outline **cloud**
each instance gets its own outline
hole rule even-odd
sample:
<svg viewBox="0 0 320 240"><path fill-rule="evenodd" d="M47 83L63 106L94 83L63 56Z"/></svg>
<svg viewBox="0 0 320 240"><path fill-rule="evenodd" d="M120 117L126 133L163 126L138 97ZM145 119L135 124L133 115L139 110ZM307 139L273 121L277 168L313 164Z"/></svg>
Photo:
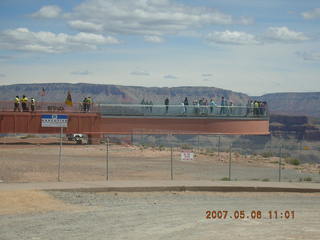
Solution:
<svg viewBox="0 0 320 240"><path fill-rule="evenodd" d="M240 17L240 20L237 22L240 24L249 25L254 23L254 19L250 17Z"/></svg>
<svg viewBox="0 0 320 240"><path fill-rule="evenodd" d="M311 61L320 61L320 52L296 52L296 55L304 59L304 60Z"/></svg>
<svg viewBox="0 0 320 240"><path fill-rule="evenodd" d="M136 70L134 72L133 70L130 74L132 75L143 76L148 76L151 74L147 72L142 70Z"/></svg>
<svg viewBox="0 0 320 240"><path fill-rule="evenodd" d="M178 77L177 76L168 74L168 75L163 76L163 78L168 79L178 79Z"/></svg>
<svg viewBox="0 0 320 240"><path fill-rule="evenodd" d="M60 7L55 5L48 5L43 7L38 11L30 15L33 17L40 18L56 18L60 16L61 11L62 11Z"/></svg>
<svg viewBox="0 0 320 240"><path fill-rule="evenodd" d="M206 38L206 40L210 43L229 44L241 45L254 44L259 44L259 42L254 35L243 32L233 31L225 30L227 31L221 32L217 32L209 33Z"/></svg>
<svg viewBox="0 0 320 240"><path fill-rule="evenodd" d="M164 39L158 36L144 36L144 41L146 42L157 43L161 43L165 40Z"/></svg>
<svg viewBox="0 0 320 240"><path fill-rule="evenodd" d="M203 72L202 77L209 77L214 76L210 73L204 73Z"/></svg>
<svg viewBox="0 0 320 240"><path fill-rule="evenodd" d="M231 31L227 30L222 32L215 32L209 33L206 37L207 42L212 43L225 44L242 45L270 43L274 42L285 43L293 43L302 42L310 39L303 33L290 30L286 27L269 27L266 32L260 35L256 36L248 33L235 31Z"/></svg>
<svg viewBox="0 0 320 240"><path fill-rule="evenodd" d="M0 73L0 77L2 78L7 76L6 75L2 73Z"/></svg>
<svg viewBox="0 0 320 240"><path fill-rule="evenodd" d="M265 34L263 36L265 40L275 41L280 42L301 42L309 39L308 38L308 37L303 34L302 32L298 32L291 30L290 30L286 27L269 27Z"/></svg>
<svg viewBox="0 0 320 240"><path fill-rule="evenodd" d="M74 71L69 74L76 75L86 75L93 74L87 70L83 71Z"/></svg>
<svg viewBox="0 0 320 240"><path fill-rule="evenodd" d="M167 34L177 34L195 27L230 24L248 24L252 21L248 18L242 17L238 20L229 15L212 8L191 6L169 0L138 0L134 1L128 0L111 0L107 1L97 0L87 0L76 7L68 16L73 20L69 23L72 28L84 30L83 22L87 22L96 25L102 25L103 32L122 34L133 34L149 36L161 36ZM96 27L88 27L90 31Z"/></svg>
<svg viewBox="0 0 320 240"><path fill-rule="evenodd" d="M301 13L302 17L305 19L313 19L320 18L320 8L315 8L315 9L305 12Z"/></svg>
<svg viewBox="0 0 320 240"><path fill-rule="evenodd" d="M95 50L99 46L110 44L116 44L120 42L114 37L106 37L102 35L98 34L88 33L81 32L75 35L70 35L63 33L56 34L51 32L33 32L26 28L19 28L0 32L0 49L26 51L48 53L59 53L72 51L91 50Z"/></svg>
<svg viewBox="0 0 320 240"><path fill-rule="evenodd" d="M97 24L89 22L87 22L79 20L74 20L76 21L69 21L69 23L68 23L71 27L80 31L89 32L99 32L103 30L103 25L101 24Z"/></svg>

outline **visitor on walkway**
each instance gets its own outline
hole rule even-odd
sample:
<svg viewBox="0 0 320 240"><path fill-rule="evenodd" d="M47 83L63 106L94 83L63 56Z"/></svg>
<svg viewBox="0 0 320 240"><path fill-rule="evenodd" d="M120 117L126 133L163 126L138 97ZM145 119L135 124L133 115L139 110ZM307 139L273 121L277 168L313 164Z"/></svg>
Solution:
<svg viewBox="0 0 320 240"><path fill-rule="evenodd" d="M166 108L166 113L168 113L169 105L169 101L168 97L165 99L165 103L164 101Z"/></svg>
<svg viewBox="0 0 320 240"><path fill-rule="evenodd" d="M35 100L32 96L31 98L30 103L31 108L31 112L34 112L35 110Z"/></svg>
<svg viewBox="0 0 320 240"><path fill-rule="evenodd" d="M223 96L221 98L220 111L220 115L225 114L225 100Z"/></svg>
<svg viewBox="0 0 320 240"><path fill-rule="evenodd" d="M214 100L212 98L210 101L210 113L214 113L214 109L216 106L216 104Z"/></svg>
<svg viewBox="0 0 320 240"><path fill-rule="evenodd" d="M16 96L14 103L14 113L16 111L20 112L20 100L19 96Z"/></svg>
<svg viewBox="0 0 320 240"><path fill-rule="evenodd" d="M185 97L183 104L184 102L184 113L187 113L187 109L189 104L188 101L187 97Z"/></svg>
<svg viewBox="0 0 320 240"><path fill-rule="evenodd" d="M24 94L22 98L20 101L21 101L22 111L24 112L28 111L27 102L28 104L28 99Z"/></svg>

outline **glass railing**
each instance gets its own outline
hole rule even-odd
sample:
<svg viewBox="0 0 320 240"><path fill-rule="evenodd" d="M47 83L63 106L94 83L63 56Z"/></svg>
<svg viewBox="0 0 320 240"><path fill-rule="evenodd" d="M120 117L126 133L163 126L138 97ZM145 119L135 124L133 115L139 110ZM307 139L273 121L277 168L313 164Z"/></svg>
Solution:
<svg viewBox="0 0 320 240"><path fill-rule="evenodd" d="M190 105L186 106L180 105L151 105L129 104L99 104L99 110L102 115L107 116L150 116L173 117L224 117L247 118L268 118L268 111L266 107L260 107L254 108L243 106L208 106Z"/></svg>
<svg viewBox="0 0 320 240"><path fill-rule="evenodd" d="M205 117L252 118L268 118L269 115L267 107L259 107L255 108L243 106L228 106L186 105L188 106L180 105L151 105L129 104L95 104L85 105L81 103L75 103L71 106L66 105L65 103L57 102L37 102L34 109L34 112L49 112L60 113L64 112L85 113L89 112L94 113L100 113L104 116L135 116L178 117ZM0 111L14 111L14 103L11 101L0 101ZM27 112L31 112L31 107L29 102L27 105ZM24 112L20 104L19 109L16 109L17 112Z"/></svg>
<svg viewBox="0 0 320 240"><path fill-rule="evenodd" d="M32 110L35 112L52 112L54 113L67 112L71 113L72 112L76 113L81 112L99 112L99 108L98 110L99 105L97 104L86 104L86 105L80 102L81 103L74 103L71 105L69 105L63 102L36 102L34 106L34 108L32 108L31 104L29 99L24 109L21 103L16 107L15 108L14 101L0 101L0 111L4 111L27 112L32 112Z"/></svg>

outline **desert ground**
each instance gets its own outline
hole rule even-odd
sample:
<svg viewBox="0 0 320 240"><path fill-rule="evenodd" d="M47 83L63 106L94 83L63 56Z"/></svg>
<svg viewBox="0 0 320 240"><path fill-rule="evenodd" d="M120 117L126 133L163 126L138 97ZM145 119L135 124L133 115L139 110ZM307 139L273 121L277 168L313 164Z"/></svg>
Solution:
<svg viewBox="0 0 320 240"><path fill-rule="evenodd" d="M320 194L276 193L235 193L185 192L119 193L114 192L104 193L21 191L1 192L0 217L0 239L6 240L19 239L146 239L232 239L246 240L251 239L257 240L264 239L300 239L319 240L320 228ZM206 211L228 211L227 217L220 219L207 219ZM245 217L241 219L234 219L234 211L245 211ZM251 211L261 211L261 219L251 217ZM278 217L269 219L269 211L278 211ZM288 219L284 217L285 211L294 212L294 216L290 215Z"/></svg>
<svg viewBox="0 0 320 240"><path fill-rule="evenodd" d="M79 145L63 140L60 170L61 181L104 180L108 174L108 180L166 180L171 178L171 149L162 147L147 147L124 144L118 144L110 143L107 162L107 149L105 144L93 145ZM229 178L229 161L231 156L231 166L230 171L232 180L278 181L279 173L279 157L264 157L258 154L243 155L235 151L231 153L225 152L207 151L203 149L194 149L194 160L181 160L181 152L186 150L179 148L173 148L172 157L172 171L174 180L224 180ZM24 182L57 181L59 161L59 138L54 138L2 138L0 145L0 182ZM307 181L320 182L320 163L302 163L295 166L282 157L281 162L281 181Z"/></svg>
<svg viewBox="0 0 320 240"><path fill-rule="evenodd" d="M144 239L256 239L319 239L320 211L320 193L262 193L236 192L232 193L212 192L141 192L129 193L119 192L97 193L93 192L17 190L16 189L0 191L0 239L6 240L17 239L21 240L28 239ZM194 160L181 160L181 153L184 149L159 147L150 147L110 143L107 156L107 145L77 145L64 139L61 154L61 181L86 181L105 180L108 172L108 180L171 180L171 161L174 180L219 180L228 179L230 158L231 160L231 180L278 181L279 173L279 157L264 157L258 154L243 155L238 152L219 152L202 149L194 149ZM59 138L1 138L0 147L0 184L15 182L57 182L59 159ZM281 181L305 181L320 182L319 163L302 163L298 165L291 164L283 158L281 162ZM207 211L228 211L228 217L221 219L206 219ZM242 219L234 219L235 211L244 211L246 216ZM261 218L252 218L251 211L261 211ZM269 213L277 211L278 217L270 219ZM291 212L289 218L284 217L285 211Z"/></svg>

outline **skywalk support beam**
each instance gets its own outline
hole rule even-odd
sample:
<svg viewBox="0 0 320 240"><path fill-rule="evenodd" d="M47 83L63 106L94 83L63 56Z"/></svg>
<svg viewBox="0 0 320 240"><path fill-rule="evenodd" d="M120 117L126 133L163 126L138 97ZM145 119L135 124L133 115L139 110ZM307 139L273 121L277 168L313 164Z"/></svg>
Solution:
<svg viewBox="0 0 320 240"><path fill-rule="evenodd" d="M0 133L20 133L43 134L60 134L60 128L50 127L41 127L41 116L44 114L59 114L68 115L68 127L63 131L66 133L72 133L95 132L99 132L100 122L100 115L96 113L70 113L48 112L37 113L25 112L0 112Z"/></svg>
<svg viewBox="0 0 320 240"><path fill-rule="evenodd" d="M91 135L95 138L103 133L108 134L129 134L141 132L145 134L166 134L170 133L175 134L223 134L246 135L269 135L269 123L268 119L258 118L243 118L239 119L235 118L181 118L183 117L176 118L172 117L168 118L152 117L145 118L143 117L103 117L98 113L60 113L68 116L69 121L64 133L81 133ZM59 134L61 128L45 127L41 127L41 114L52 114L52 112L39 113L23 112L0 112L0 133L50 134Z"/></svg>

